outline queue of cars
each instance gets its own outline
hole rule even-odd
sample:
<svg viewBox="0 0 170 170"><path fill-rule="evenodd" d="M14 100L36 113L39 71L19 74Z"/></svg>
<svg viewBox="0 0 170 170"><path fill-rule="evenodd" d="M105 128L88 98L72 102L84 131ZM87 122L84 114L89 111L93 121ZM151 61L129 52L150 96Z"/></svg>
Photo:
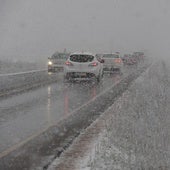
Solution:
<svg viewBox="0 0 170 170"><path fill-rule="evenodd" d="M136 65L140 62L143 62L145 57L143 52L135 52L132 54L125 54L122 58L124 65Z"/></svg>
<svg viewBox="0 0 170 170"><path fill-rule="evenodd" d="M125 66L126 65L136 65L137 63L136 57L135 57L131 54L125 54L122 59Z"/></svg>
<svg viewBox="0 0 170 170"><path fill-rule="evenodd" d="M122 73L122 72L124 65L130 65L137 64L140 60L144 58L144 53L140 52L135 52L131 55L132 54L126 54L122 57L121 58L120 53L116 52L117 53L110 53L98 54L94 55L94 54L86 52L79 52L68 54L70 53L61 53L57 52L48 58L48 72L54 72L59 70L63 70L64 72L64 79L66 80L89 79L95 79L98 83L102 79L104 72L108 71L111 73L116 71L117 72Z"/></svg>

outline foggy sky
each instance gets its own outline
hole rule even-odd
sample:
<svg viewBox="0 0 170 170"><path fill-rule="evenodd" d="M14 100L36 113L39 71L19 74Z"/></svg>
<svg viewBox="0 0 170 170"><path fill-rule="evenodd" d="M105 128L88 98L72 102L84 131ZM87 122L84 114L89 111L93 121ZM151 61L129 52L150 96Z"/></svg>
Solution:
<svg viewBox="0 0 170 170"><path fill-rule="evenodd" d="M0 58L13 58L30 60L45 59L56 51L63 51L65 47L69 51L91 51L95 53L120 51L122 53L137 51L144 51L149 53L147 54L156 55L162 57L170 57L170 52L169 48L170 42L170 4L169 0L0 0Z"/></svg>

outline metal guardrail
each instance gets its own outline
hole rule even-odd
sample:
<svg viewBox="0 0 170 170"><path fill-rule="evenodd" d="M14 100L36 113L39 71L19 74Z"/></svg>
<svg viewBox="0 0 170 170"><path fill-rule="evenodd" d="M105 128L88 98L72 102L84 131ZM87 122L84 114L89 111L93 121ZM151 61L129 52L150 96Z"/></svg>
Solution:
<svg viewBox="0 0 170 170"><path fill-rule="evenodd" d="M45 69L41 70L34 70L26 72L13 73L7 74L0 74L0 96L13 90L14 90L20 91L20 89L31 87L34 85L43 83L44 82L48 82L49 80L51 81L53 76L49 76L47 70Z"/></svg>
<svg viewBox="0 0 170 170"><path fill-rule="evenodd" d="M43 69L41 70L34 70L23 72L12 73L0 74L0 77L7 76L12 76L24 74L34 73L39 72L46 71L48 69Z"/></svg>

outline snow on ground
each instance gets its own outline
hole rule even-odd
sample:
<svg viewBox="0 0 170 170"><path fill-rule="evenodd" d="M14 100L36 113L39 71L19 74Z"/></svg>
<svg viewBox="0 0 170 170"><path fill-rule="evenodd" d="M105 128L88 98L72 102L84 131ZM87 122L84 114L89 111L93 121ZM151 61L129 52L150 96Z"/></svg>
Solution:
<svg viewBox="0 0 170 170"><path fill-rule="evenodd" d="M107 130L104 138L99 144L98 150L95 154L95 158L91 160L89 169L94 170L119 170L117 169L124 170L158 170L170 170L170 101L170 71L163 61L155 65L144 74L144 76L139 77L135 83L131 87L128 92L115 103L112 108L112 117L109 122L106 128Z"/></svg>
<svg viewBox="0 0 170 170"><path fill-rule="evenodd" d="M163 62L157 62L133 83L131 87L97 120L88 128L80 136L66 152L49 167L50 170L56 169L65 170L67 169L72 170L159 170L170 170L170 90L170 71L167 65Z"/></svg>

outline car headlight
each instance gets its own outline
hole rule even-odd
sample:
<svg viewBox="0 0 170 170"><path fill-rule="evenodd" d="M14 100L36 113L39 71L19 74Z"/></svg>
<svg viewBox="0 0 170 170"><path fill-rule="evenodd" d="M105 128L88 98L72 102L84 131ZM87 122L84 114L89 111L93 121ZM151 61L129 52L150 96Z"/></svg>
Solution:
<svg viewBox="0 0 170 170"><path fill-rule="evenodd" d="M54 64L50 61L48 61L48 65L51 65Z"/></svg>

